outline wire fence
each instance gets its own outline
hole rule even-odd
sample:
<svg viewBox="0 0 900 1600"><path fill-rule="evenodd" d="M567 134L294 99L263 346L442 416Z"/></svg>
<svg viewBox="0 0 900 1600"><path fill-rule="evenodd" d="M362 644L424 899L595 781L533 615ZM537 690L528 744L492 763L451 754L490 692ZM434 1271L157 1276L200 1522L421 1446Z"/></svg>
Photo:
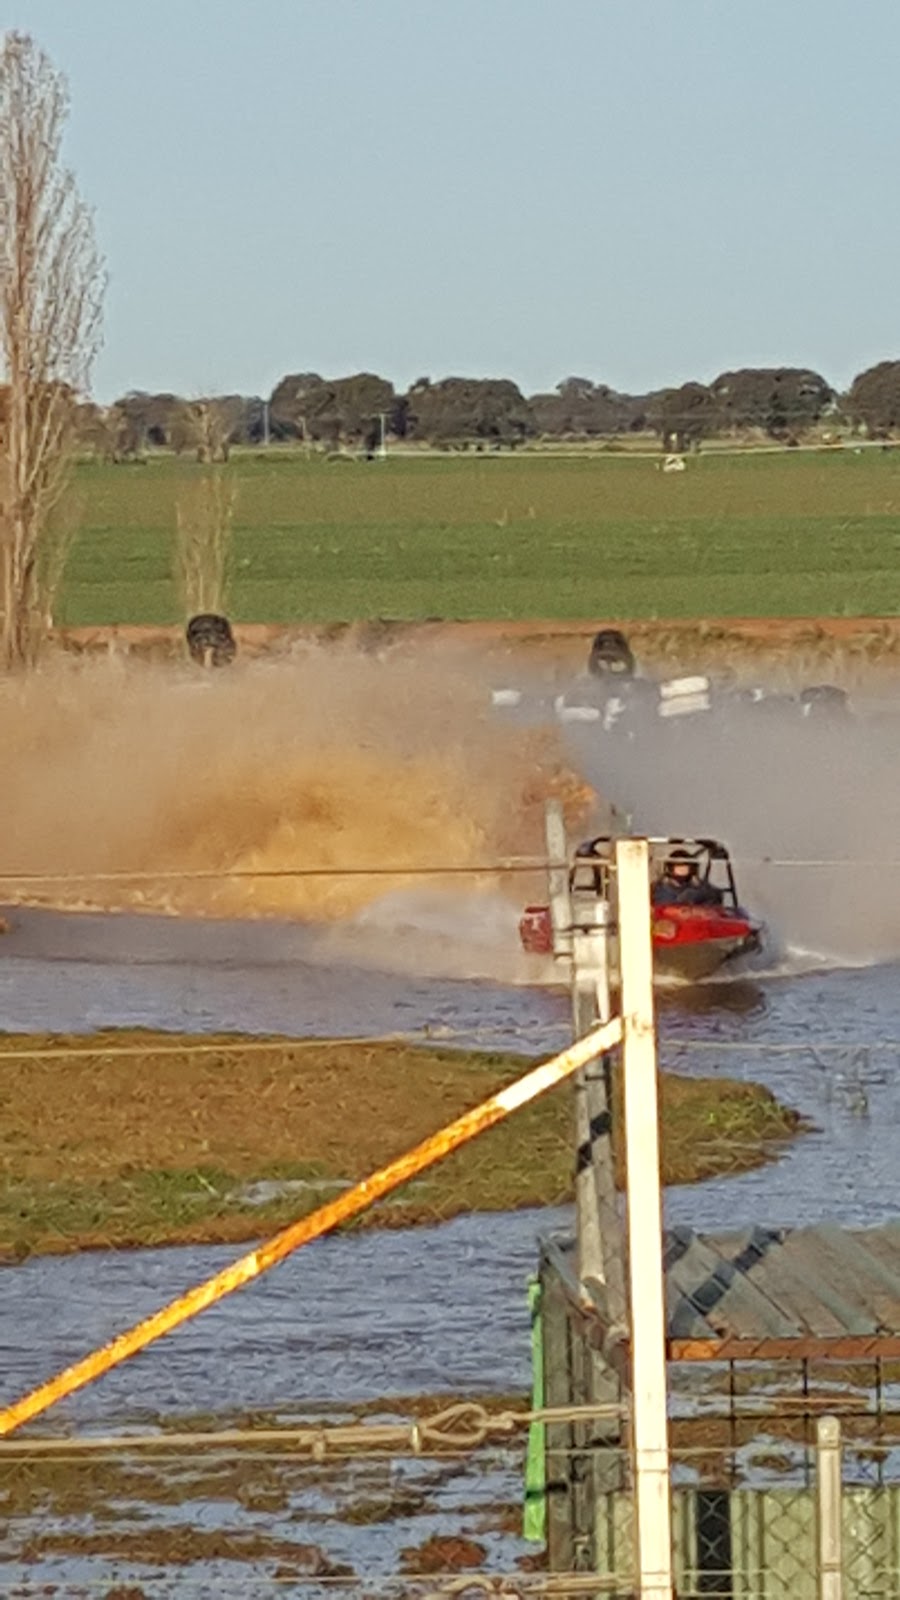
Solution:
<svg viewBox="0 0 900 1600"><path fill-rule="evenodd" d="M147 1353L91 1398L0 1444L0 1593L117 1596L346 1592L365 1596L635 1594L633 1413L630 1390L622 1069L609 1055L384 1199L272 1280ZM900 1593L900 1269L890 1228L865 1239L821 1227L823 1167L839 1208L890 1221L900 1206L890 1173L892 1087L900 1040L848 1022L850 1037L702 1035L660 1007L660 1168L665 1186L674 1593L758 1600ZM0 1046L0 1252L20 1265L5 1301L4 1396L9 1399L215 1266L238 1246L314 1212L402 1151L523 1075L522 1057L559 1050L572 1026L559 1007L545 1021L505 1027L506 1052L482 1024L321 1039L6 1039ZM851 1131L865 1123L872 1174L860 1176L860 1144L822 1137L831 1117ZM819 1172L808 1210L797 1204L810 1165ZM777 1226L758 1209L761 1194L781 1207ZM837 1418L841 1439L829 1445L820 1424ZM822 1484L831 1485L830 1519L823 1525ZM815 1334L799 1355L798 1327Z"/></svg>
<svg viewBox="0 0 900 1600"><path fill-rule="evenodd" d="M93 869L78 871L67 868L59 871L9 870L0 872L0 889L37 885L56 886L120 883L127 884L241 880L347 878L379 879L501 877L545 873L553 864L545 855L526 855L474 862L376 863L348 865L303 865L268 868L217 867L213 868ZM788 856L783 854L737 853L731 858L734 865L741 868L814 869L900 868L900 859L887 855ZM662 837L650 839L651 844L666 844L674 841ZM614 874L614 865L607 869Z"/></svg>
<svg viewBox="0 0 900 1600"><path fill-rule="evenodd" d="M234 1325L220 1324L223 1371L217 1383L192 1385L195 1344L180 1375L177 1345L142 1357L141 1405L167 1437L151 1444L107 1441L103 1415L89 1415L89 1450L49 1434L39 1448L0 1447L0 1502L7 1509L3 1564L18 1573L23 1595L75 1567L83 1576L58 1593L103 1592L110 1573L149 1594L218 1585L221 1593L295 1587L356 1588L362 1593L438 1593L451 1578L475 1592L560 1592L560 1574L583 1571L589 1544L562 1553L550 1543L553 1590L537 1588L542 1540L526 1540L529 1442L543 1428L548 1480L538 1494L551 1521L559 1502L552 1474L561 1463L578 1505L591 1506L595 1480L614 1462L622 1495L629 1496L626 1397L586 1346L579 1387L557 1389L545 1363L546 1405L491 1400L450 1415L450 1438L431 1435L434 1418L402 1417L375 1379L415 1342L431 1346L432 1384L448 1372L461 1390L470 1382L460 1343L511 1389L529 1377L520 1342L511 1361L503 1352L503 1319L524 1323L524 1283L535 1233L555 1220L570 1236L577 1176L573 1154L574 1087L563 1087L373 1213L372 1252L406 1242L397 1223L421 1224L404 1271L418 1278L390 1327L391 1295L376 1280L382 1264L396 1274L398 1257L369 1255L362 1282L351 1258L360 1237L338 1238L320 1277L306 1264L275 1299L253 1307L253 1322L276 1321L280 1344L255 1335L255 1359L280 1364L279 1389L262 1389L244 1427L220 1425L248 1366L228 1364ZM236 1243L311 1208L414 1135L521 1070L521 1062L474 1062L442 1040L437 1050L425 1040L214 1041L117 1045L10 1045L3 1053L6 1180L0 1192L5 1236L16 1259L82 1246L184 1241ZM770 1472L779 1515L752 1533L766 1548L738 1594L803 1593L778 1586L790 1562L774 1553L797 1508L791 1551L807 1537L814 1422L826 1406L867 1419L847 1458L848 1482L891 1490L895 1464L893 1399L898 1363L830 1369L818 1395L815 1371L755 1370L752 1381L704 1368L673 1387L673 1488L754 1493ZM772 1093L713 1072L706 1041L672 1039L662 1028L661 1054L683 1064L696 1048L699 1075L663 1077L661 1147L664 1174L675 1182L748 1173L809 1137ZM365 1333L367 1378L379 1416L272 1428L269 1407L297 1388L325 1397L339 1374L357 1388L350 1318L368 1298L374 1305ZM71 1318L66 1334L35 1326L25 1360L67 1359L120 1324L135 1285L122 1276L119 1307L88 1286L89 1255L68 1278ZM686 1543L716 1521L705 1500L700 1532L675 1494L681 1593L717 1593L705 1568L694 1592ZM599 1592L629 1594L629 1528L622 1509L613 1511L614 1558ZM498 1249L479 1264L489 1220L443 1252L436 1239L495 1204ZM519 1248L498 1306L496 1267L506 1248L503 1228L524 1202ZM210 1406L213 1424L175 1408L159 1423L174 1385ZM774 1040L759 1047L802 1060L814 1086L822 1076L806 1043ZM856 1509L873 1522L872 1548L893 1537L887 1510ZM376 1535L389 1571L369 1571L360 1530ZM455 1290L427 1327L436 1281L456 1271ZM571 1284L565 1300L569 1364L579 1350ZM176 1151L180 1186L146 1182L146 1169L164 1172ZM815 1048L844 1070L856 1043ZM310 1385L307 1357L315 1344L329 1346ZM325 1301L343 1275L339 1315L331 1320ZM311 1292L317 1314L299 1328L301 1302ZM621 1083L613 1072L613 1128L620 1119ZM559 1403L589 1408L582 1421L560 1414ZM113 1432L122 1427L119 1390L112 1398ZM72 1144L79 1145L80 1176L72 1182ZM694 1443L689 1428L703 1424L710 1434ZM732 1039L724 1061L746 1046ZM702 1283L697 1312L709 1310ZM434 1279L422 1267L436 1253ZM35 1258L30 1272L55 1267ZM323 1145L335 1165L321 1167Z"/></svg>
<svg viewBox="0 0 900 1600"><path fill-rule="evenodd" d="M6 1510L0 1593L136 1596L291 1593L414 1596L465 1594L607 1594L627 1600L635 1593L632 1451L610 1435L616 1419L610 1408L522 1413L479 1420L465 1446L460 1423L477 1408L461 1407L442 1439L424 1418L401 1444L399 1423L389 1444L385 1425L368 1425L317 1430L324 1447L316 1457L293 1431L197 1436L137 1445L134 1439L71 1441L41 1457L21 1446L0 1458L0 1491ZM746 1442L723 1442L724 1419L697 1417L673 1422L671 1443L672 1519L675 1594L685 1600L708 1595L755 1600L818 1600L833 1561L848 1600L896 1595L900 1578L900 1415L882 1415L879 1439L869 1432L870 1417L845 1410L842 1419L785 1417L775 1432L757 1430ZM542 1483L528 1477L527 1429L545 1428ZM551 1570L536 1535L537 1490L543 1495ZM561 1509L572 1503L577 1514L564 1520Z"/></svg>

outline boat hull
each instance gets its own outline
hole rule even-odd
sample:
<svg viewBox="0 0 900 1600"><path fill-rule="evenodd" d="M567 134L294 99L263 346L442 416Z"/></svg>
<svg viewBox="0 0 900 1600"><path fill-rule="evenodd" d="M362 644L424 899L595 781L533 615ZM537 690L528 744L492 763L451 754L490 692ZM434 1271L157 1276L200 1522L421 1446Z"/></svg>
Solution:
<svg viewBox="0 0 900 1600"><path fill-rule="evenodd" d="M658 975L680 979L685 982L696 982L708 977L739 957L755 952L760 946L758 933L696 942L673 947L666 947L654 942L654 968Z"/></svg>
<svg viewBox="0 0 900 1600"><path fill-rule="evenodd" d="M725 911L718 907L668 906L654 910L651 932L655 975L688 983L706 979L737 958L758 951L761 945L761 927L742 913ZM526 953L544 956L553 954L553 932L549 908L545 906L528 906L519 922L520 941ZM618 970L617 940L610 939L610 974L615 982Z"/></svg>

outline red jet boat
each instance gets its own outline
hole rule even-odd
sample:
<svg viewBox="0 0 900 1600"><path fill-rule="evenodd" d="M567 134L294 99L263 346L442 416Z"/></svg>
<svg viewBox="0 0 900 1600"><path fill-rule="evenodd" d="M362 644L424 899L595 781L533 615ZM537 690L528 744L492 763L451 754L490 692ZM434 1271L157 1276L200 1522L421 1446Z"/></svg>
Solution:
<svg viewBox="0 0 900 1600"><path fill-rule="evenodd" d="M749 916L739 903L732 865L726 848L714 839L671 839L651 841L652 940L656 972L690 982L707 977L735 958L759 950L763 926ZM606 901L611 893L611 865L616 840L602 835L579 846L570 875L570 892L576 900L592 894ZM554 954L554 931L549 905L528 905L519 921L521 946L527 953L545 956ZM691 899L681 904L669 898L664 883L666 862L677 856L693 863Z"/></svg>

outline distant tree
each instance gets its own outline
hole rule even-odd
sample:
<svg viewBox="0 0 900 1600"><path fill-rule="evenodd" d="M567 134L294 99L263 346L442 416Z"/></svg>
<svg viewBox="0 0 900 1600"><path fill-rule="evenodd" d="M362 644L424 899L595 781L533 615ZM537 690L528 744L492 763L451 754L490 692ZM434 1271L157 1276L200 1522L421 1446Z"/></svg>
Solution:
<svg viewBox="0 0 900 1600"><path fill-rule="evenodd" d="M620 394L603 384L594 384L590 379L571 377L561 382L553 394L531 396L528 403L535 432L549 436L612 437L629 431L633 427L634 403L630 397Z"/></svg>
<svg viewBox="0 0 900 1600"><path fill-rule="evenodd" d="M61 141L68 105L65 82L31 38L11 31L0 46L0 347L7 385L0 446L0 656L7 668L32 663L46 634L54 593L61 577L71 523L59 515L75 445L76 407L86 390L98 344L105 277L96 246L91 215L79 195L72 175L61 163Z"/></svg>
<svg viewBox="0 0 900 1600"><path fill-rule="evenodd" d="M196 448L197 426L189 401L171 393L154 394L133 389L114 402L107 420L115 440L113 459L121 461L140 458L149 448L160 449L171 448L177 453Z"/></svg>
<svg viewBox="0 0 900 1600"><path fill-rule="evenodd" d="M168 417L166 442L179 454L190 449L204 463L227 460L232 446L259 444L265 435L264 404L260 398L237 395L221 395L190 401L175 399ZM151 441L155 442L154 433L151 429Z"/></svg>
<svg viewBox="0 0 900 1600"><path fill-rule="evenodd" d="M409 399L407 395L399 395L395 394L389 417L388 428L389 433L396 439L405 439L409 431Z"/></svg>
<svg viewBox="0 0 900 1600"><path fill-rule="evenodd" d="M313 373L290 375L280 380L273 391L270 402L270 416L273 426L290 436L336 448L340 443L365 444L376 429L380 438L380 414L385 413L389 430L395 415L397 400L393 386L389 381L374 374L363 372L332 380Z"/></svg>
<svg viewBox="0 0 900 1600"><path fill-rule="evenodd" d="M158 422L158 416L154 409L154 397L143 391L130 391L113 402L108 420L113 440L113 459L120 461L140 458L150 445L151 430Z"/></svg>
<svg viewBox="0 0 900 1600"><path fill-rule="evenodd" d="M654 409L653 426L660 436L664 448L680 452L698 448L701 442L715 432L718 415L715 399L709 388L697 382L689 382L676 389L670 389L662 392Z"/></svg>
<svg viewBox="0 0 900 1600"><path fill-rule="evenodd" d="M198 439L197 420L192 411L191 403L186 400L180 400L177 406L172 409L166 430L165 443L179 456L188 453L196 452ZM158 431L152 427L148 431L148 440L154 441Z"/></svg>
<svg viewBox="0 0 900 1600"><path fill-rule="evenodd" d="M340 425L340 436L346 442L364 441L373 436L377 438L380 434L380 414L385 413L388 419L392 414L396 398L393 386L389 381L369 373L360 373L343 379L336 380L333 385L334 406Z"/></svg>
<svg viewBox="0 0 900 1600"><path fill-rule="evenodd" d="M659 390L636 396L622 397L626 400L630 419L628 431L635 433L654 432L654 419L658 415L666 390Z"/></svg>
<svg viewBox="0 0 900 1600"><path fill-rule="evenodd" d="M239 422L240 402L234 397L207 397L188 402L188 439L199 463L205 465L228 461L235 432Z"/></svg>
<svg viewBox="0 0 900 1600"><path fill-rule="evenodd" d="M823 377L810 369L784 368L750 368L726 372L718 376L710 386L718 407L720 428L727 433L755 427L771 438L784 442L798 439L804 431L816 423L834 401L834 392Z"/></svg>
<svg viewBox="0 0 900 1600"><path fill-rule="evenodd" d="M473 386L475 439L513 446L525 439L532 430L527 404L517 385L510 380L482 380Z"/></svg>
<svg viewBox="0 0 900 1600"><path fill-rule="evenodd" d="M451 377L434 384L423 380L413 386L407 394L409 431L412 436L439 444L456 445L471 443L514 446L534 431L528 405L517 386L509 380L481 380Z"/></svg>
<svg viewBox="0 0 900 1600"><path fill-rule="evenodd" d="M900 360L885 360L857 375L853 381L845 401L845 411L855 427L864 429L870 438L886 438L900 431Z"/></svg>
<svg viewBox="0 0 900 1600"><path fill-rule="evenodd" d="M275 435L279 437L309 439L309 425L330 402L330 390L318 373L286 374L274 388L270 397L270 424Z"/></svg>
<svg viewBox="0 0 900 1600"><path fill-rule="evenodd" d="M187 402L170 392L144 396L137 404L142 413L142 430L147 445L158 449L172 447L179 430L187 426Z"/></svg>
<svg viewBox="0 0 900 1600"><path fill-rule="evenodd" d="M111 462L114 458L115 434L111 422L111 408L104 408L92 401L86 400L76 404L73 414L73 437L78 451L90 452L100 460Z"/></svg>
<svg viewBox="0 0 900 1600"><path fill-rule="evenodd" d="M265 403L260 396L232 396L237 413L234 440L244 445L257 445L263 443L266 431L265 410Z"/></svg>

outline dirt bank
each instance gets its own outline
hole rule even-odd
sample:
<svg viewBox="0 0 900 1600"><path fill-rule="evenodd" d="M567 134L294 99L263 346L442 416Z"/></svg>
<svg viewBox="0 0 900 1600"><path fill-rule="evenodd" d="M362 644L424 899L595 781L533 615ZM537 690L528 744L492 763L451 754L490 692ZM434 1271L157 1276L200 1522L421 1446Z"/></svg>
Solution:
<svg viewBox="0 0 900 1600"><path fill-rule="evenodd" d="M798 671L827 671L842 681L854 681L874 670L900 666L900 617L743 618L635 621L598 618L585 621L408 622L377 618L364 622L312 625L236 624L234 631L242 657L289 656L316 646L340 645L375 654L389 651L469 653L499 664L504 661L566 674L583 666L590 637L602 626L617 626L630 637L639 657L648 667L726 669L739 673L791 665ZM115 627L63 628L54 633L54 644L67 652L84 655L113 654L160 660L184 657L183 635L178 628L124 625Z"/></svg>
<svg viewBox="0 0 900 1600"><path fill-rule="evenodd" d="M267 1233L379 1166L520 1074L529 1063L513 1056L378 1044L193 1039L137 1032L99 1035L89 1040L5 1037L0 1044L0 1258L92 1248L245 1240ZM566 1085L457 1154L375 1211L370 1219L381 1226L435 1222L458 1214L561 1203L571 1197L572 1163L570 1090ZM753 1168L776 1154L782 1141L799 1131L801 1119L758 1085L666 1076L662 1086L664 1181L682 1183Z"/></svg>

